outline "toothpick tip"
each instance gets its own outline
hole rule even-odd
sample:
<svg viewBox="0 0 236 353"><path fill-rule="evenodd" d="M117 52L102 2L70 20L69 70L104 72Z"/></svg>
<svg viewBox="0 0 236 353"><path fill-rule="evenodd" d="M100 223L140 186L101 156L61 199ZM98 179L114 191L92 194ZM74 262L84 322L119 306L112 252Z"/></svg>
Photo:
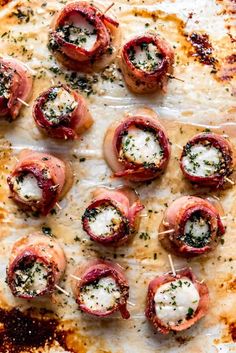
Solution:
<svg viewBox="0 0 236 353"><path fill-rule="evenodd" d="M171 269L174 277L176 276L176 272L174 267L173 260L171 254L168 254L168 257Z"/></svg>

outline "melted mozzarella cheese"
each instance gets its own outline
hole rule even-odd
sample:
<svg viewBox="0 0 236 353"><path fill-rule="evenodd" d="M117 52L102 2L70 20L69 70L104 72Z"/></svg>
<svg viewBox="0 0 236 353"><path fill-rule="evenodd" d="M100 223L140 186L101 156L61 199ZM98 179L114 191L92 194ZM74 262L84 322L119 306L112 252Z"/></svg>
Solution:
<svg viewBox="0 0 236 353"><path fill-rule="evenodd" d="M72 112L78 104L70 93L62 87L55 87L49 97L49 98L45 103L43 107L43 111L44 113L49 119L58 118L61 116L63 116Z"/></svg>
<svg viewBox="0 0 236 353"><path fill-rule="evenodd" d="M191 147L187 152L186 156L183 157L183 163L184 167L190 174L203 177L210 176L214 174L218 171L220 167L220 163L222 159L222 154L220 150L210 145L206 146L200 144L196 144Z"/></svg>
<svg viewBox="0 0 236 353"><path fill-rule="evenodd" d="M187 278L181 278L181 279L166 283L159 287L154 297L156 314L163 323L167 325L177 325L184 321L188 316L192 316L198 307L200 298L197 290L193 283Z"/></svg>
<svg viewBox="0 0 236 353"><path fill-rule="evenodd" d="M162 158L163 152L162 154L162 149L156 137L153 133L149 131L145 131L138 128L130 128L127 135L124 135L122 139L122 153L125 158L129 160L138 164L142 164L146 163L149 164L153 163L158 165Z"/></svg>
<svg viewBox="0 0 236 353"><path fill-rule="evenodd" d="M37 294L39 293L47 287L47 277L48 273L47 269L43 264L36 262L34 264L27 268L27 267L23 270L17 270L15 273L15 277L16 289L19 293L24 294L22 293L33 294Z"/></svg>
<svg viewBox="0 0 236 353"><path fill-rule="evenodd" d="M15 178L13 186L14 191L17 193L20 198L26 201L38 201L42 199L42 189L38 186L38 182L34 175L30 173L27 174L19 177Z"/></svg>
<svg viewBox="0 0 236 353"><path fill-rule="evenodd" d="M162 61L162 56L157 47L151 43L147 44L147 43L142 44L144 45L138 46L134 46L132 55L130 58L133 64L137 67L145 71L153 71L157 69Z"/></svg>
<svg viewBox="0 0 236 353"><path fill-rule="evenodd" d="M76 15L72 15L69 19L69 23L72 24L69 31L70 32L69 37L69 41L76 44L82 48L88 51L92 49L95 44L97 40L97 36L96 32L95 27L91 24L83 17L79 14L77 13Z"/></svg>
<svg viewBox="0 0 236 353"><path fill-rule="evenodd" d="M98 208L96 208L97 212L95 216L89 218L89 226L93 234L97 236L108 236L113 234L119 227L122 221L122 218L116 208L110 205L109 206L105 206Z"/></svg>
<svg viewBox="0 0 236 353"><path fill-rule="evenodd" d="M194 217L194 218L189 219L186 223L184 229L184 235L186 236L185 241L190 245L199 247L205 245L208 240L210 233L210 227L207 221L201 217L199 218Z"/></svg>
<svg viewBox="0 0 236 353"><path fill-rule="evenodd" d="M89 309L93 310L106 311L114 307L114 306L121 295L119 286L117 285L115 280L111 277L102 277L98 282L87 285L82 289L81 293L81 297L82 301Z"/></svg>

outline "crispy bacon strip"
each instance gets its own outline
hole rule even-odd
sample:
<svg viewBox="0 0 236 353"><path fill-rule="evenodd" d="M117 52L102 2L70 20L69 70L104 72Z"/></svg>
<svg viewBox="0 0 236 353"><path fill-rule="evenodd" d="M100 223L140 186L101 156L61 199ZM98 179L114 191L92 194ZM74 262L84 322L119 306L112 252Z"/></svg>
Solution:
<svg viewBox="0 0 236 353"><path fill-rule="evenodd" d="M66 260L64 252L60 245L52 238L39 233L35 233L21 238L14 244L11 254L7 270L7 282L13 295L20 298L27 299L33 299L40 296L50 295L54 291L55 287L59 282L63 275L66 267ZM23 276L21 284L17 278L17 274L19 271L23 271L36 263L42 265L43 265L47 272L46 280L47 280L46 286L37 291L30 292L23 288L20 291L19 286L22 285L26 285L27 280L33 280L30 278L25 278L26 275Z"/></svg>
<svg viewBox="0 0 236 353"><path fill-rule="evenodd" d="M158 36L150 34L146 34L141 36L136 37L131 40L124 45L121 51L120 67L122 71L125 81L129 89L134 92L139 94L154 92L161 88L165 94L167 90L167 86L168 76L173 72L174 56L174 52L170 44L163 39ZM138 66L134 63L133 57L136 47L145 46L150 44L155 46L160 54L159 55L159 61L157 58L155 67L151 70L146 70Z"/></svg>
<svg viewBox="0 0 236 353"><path fill-rule="evenodd" d="M191 196L183 196L172 203L166 211L162 222L159 229L160 231L159 240L163 246L165 248L176 255L189 257L203 254L212 250L215 248L220 238L225 232L225 228L222 223L218 210L208 201L199 197ZM184 235L184 231L187 221L191 219L194 215L201 218L206 221L209 226L209 239L197 247L196 244L190 242ZM174 232L161 233L169 230Z"/></svg>
<svg viewBox="0 0 236 353"><path fill-rule="evenodd" d="M146 305L146 309L145 313L147 318L153 326L155 330L163 334L167 334L172 331L176 332L185 330L192 326L204 316L205 316L208 310L209 304L209 294L208 289L206 284L199 282L194 274L189 268L177 271L176 276L175 277L172 273L168 273L161 276L158 276L151 281L148 288L147 298ZM167 325L162 322L156 315L154 299L157 289L166 283L174 281L186 277L192 281L198 292L200 297L199 305L193 317L187 319L182 323L178 325Z"/></svg>
<svg viewBox="0 0 236 353"><path fill-rule="evenodd" d="M106 317L119 310L123 319L127 319L131 316L127 308L127 302L129 295L129 286L126 279L121 266L112 263L108 261L99 260L95 260L86 265L87 266L76 268L75 275L78 279L73 278L72 283L72 288L76 301L83 312L100 317ZM113 307L107 309L106 311L94 310L86 306L81 297L81 292L84 286L91 284L96 282L103 277L112 277L117 284L120 290L121 295Z"/></svg>
<svg viewBox="0 0 236 353"><path fill-rule="evenodd" d="M36 123L40 130L47 133L51 137L62 139L78 139L80 134L90 127L93 123L92 117L87 107L85 99L75 91L66 85L59 85L51 87L40 95L35 102L33 109L33 116ZM44 108L45 103L51 99L51 97L57 89L63 89L67 91L74 99L77 105L74 109L56 119L51 119L47 117L43 108ZM53 99L52 101L52 107L53 105Z"/></svg>
<svg viewBox="0 0 236 353"><path fill-rule="evenodd" d="M53 52L57 59L65 66L72 70L85 72L98 71L109 65L114 59L117 53L120 41L120 33L119 24L113 15L110 17L111 11L109 11L109 16L102 12L106 10L101 4L97 5L95 2L91 3L84 1L78 1L66 5L55 17L51 26L51 30L49 36L49 47ZM82 26L81 18L94 27L94 32L97 37L94 44L90 50L84 48L82 44L78 43L74 43L67 38L63 33L67 27L73 24L77 27Z"/></svg>
<svg viewBox="0 0 236 353"><path fill-rule="evenodd" d="M0 84L1 88L0 95L0 115L14 120L19 115L22 104L21 100L27 102L31 96L33 81L32 77L27 67L23 63L18 60L11 58L0 58Z"/></svg>
<svg viewBox="0 0 236 353"><path fill-rule="evenodd" d="M201 133L196 135L191 139L187 143L184 147L180 160L180 166L183 173L186 178L190 181L199 185L219 188L223 186L228 183L226 178L231 175L235 167L236 163L236 158L235 154L234 149L230 142L220 135L213 133ZM191 147L198 144L208 145L209 144L217 149L222 153L222 157L220 169L215 174L208 176L199 176L190 174L183 164L183 159L186 155Z"/></svg>
<svg viewBox="0 0 236 353"><path fill-rule="evenodd" d="M24 209L28 210L37 211L43 215L47 215L59 199L65 186L66 174L66 167L63 161L49 154L37 152L30 150L23 150L19 156L19 160L8 178L8 182L10 190L10 197ZM37 180L39 188L42 189L42 199L37 201L24 200L15 189L15 184L18 179L28 174L32 174Z"/></svg>
<svg viewBox="0 0 236 353"><path fill-rule="evenodd" d="M87 208L82 218L82 222L83 228L92 240L93 240L104 245L112 245L118 246L123 244L128 241L135 232L138 227L139 223L139 219L138 215L144 207L138 198L136 193L131 189L125 188L121 188L114 190L103 188L98 188L93 194L93 200ZM113 233L107 236L100 236L94 233L91 229L89 222L91 217L95 217L98 212L100 207L107 207L111 206L115 208L119 214L122 220L119 225L114 231Z"/></svg>
<svg viewBox="0 0 236 353"><path fill-rule="evenodd" d="M111 125L106 134L104 141L104 146L103 146L105 158L108 164L114 172L114 177L124 177L133 181L145 181L154 179L164 171L168 163L170 156L170 145L164 128L157 119L158 117L154 111L148 108L140 108L132 113L126 114L122 120ZM155 134L158 141L162 149L162 158L158 164L142 164L134 163L120 156L122 138L132 126L140 129L147 130Z"/></svg>

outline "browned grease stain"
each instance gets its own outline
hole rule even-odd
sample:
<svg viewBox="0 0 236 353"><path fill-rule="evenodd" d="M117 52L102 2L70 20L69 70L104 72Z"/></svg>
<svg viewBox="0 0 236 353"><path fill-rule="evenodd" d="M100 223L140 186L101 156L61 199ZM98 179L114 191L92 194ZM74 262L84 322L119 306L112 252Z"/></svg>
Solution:
<svg viewBox="0 0 236 353"><path fill-rule="evenodd" d="M205 33L206 34L201 34L194 32L188 36L188 40L191 44L194 50L194 52L190 51L189 55L195 58L201 63L206 65L210 65L214 68L216 67L217 59L213 57L213 49L212 45L209 40L209 36Z"/></svg>
<svg viewBox="0 0 236 353"><path fill-rule="evenodd" d="M80 333L78 327L72 322L61 321L54 316L53 313L42 309L38 313L31 308L24 312L22 312L16 308L9 310L0 309L0 353L19 353L23 352L32 353L36 350L39 351L53 347L60 347L71 353L85 353L98 342L97 353L112 353L106 349L103 339L96 340L92 337L88 337Z"/></svg>
<svg viewBox="0 0 236 353"><path fill-rule="evenodd" d="M23 313L17 309L7 310L0 309L0 353L18 353L25 352L30 353L37 349L49 348L54 346L57 347L59 346L68 351L74 353L86 353L89 348L93 345L92 339L82 335L70 323L64 324L57 319L53 317L52 313L43 311L34 315L30 315L31 309ZM98 353L110 353L101 347Z"/></svg>
<svg viewBox="0 0 236 353"><path fill-rule="evenodd" d="M219 282L219 289L224 291L227 292L236 292L236 278L233 274L229 273L226 277L222 278L224 279Z"/></svg>
<svg viewBox="0 0 236 353"><path fill-rule="evenodd" d="M236 28L235 23L236 5L236 1L234 0L217 0L215 1L221 5L222 5L223 9L222 13L225 15L229 15L225 18L225 26L227 30L232 42L235 42L236 38Z"/></svg>
<svg viewBox="0 0 236 353"><path fill-rule="evenodd" d="M47 344L51 344L55 340L62 337L61 332L57 333L58 321L50 318L45 319L33 318L26 313L23 313L16 309L14 309L7 311L0 309L0 323L3 324L3 328L0 332L0 344L2 353L19 353L22 351L27 350L28 353L34 348L38 348L43 347Z"/></svg>
<svg viewBox="0 0 236 353"><path fill-rule="evenodd" d="M218 73L217 74L218 78L222 81L230 81L235 78L236 78L236 54L232 54L227 56L222 60L222 64Z"/></svg>
<svg viewBox="0 0 236 353"><path fill-rule="evenodd" d="M225 327L222 337L219 339L215 339L214 342L216 344L223 343L227 343L236 342L236 321L232 321L227 317L222 316L220 319L220 321L224 323Z"/></svg>
<svg viewBox="0 0 236 353"><path fill-rule="evenodd" d="M3 6L12 1L13 0L0 0L0 6Z"/></svg>

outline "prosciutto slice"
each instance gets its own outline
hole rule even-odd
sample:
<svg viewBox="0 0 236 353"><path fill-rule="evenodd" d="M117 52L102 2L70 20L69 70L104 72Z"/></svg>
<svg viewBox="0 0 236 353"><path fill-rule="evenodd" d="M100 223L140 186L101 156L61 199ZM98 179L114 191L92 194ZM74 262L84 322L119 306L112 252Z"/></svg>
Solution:
<svg viewBox="0 0 236 353"><path fill-rule="evenodd" d="M221 220L220 215L216 207L207 200L199 197L191 196L183 196L172 203L167 209L159 229L160 231L159 240L163 246L165 248L176 255L189 257L204 254L214 249L219 241L221 236L225 233L225 228Z"/></svg>
<svg viewBox="0 0 236 353"><path fill-rule="evenodd" d="M32 92L33 79L29 70L22 62L16 59L10 58L0 58L0 116L3 116L13 120L16 119L19 114L23 104L21 101L28 102Z"/></svg>
<svg viewBox="0 0 236 353"><path fill-rule="evenodd" d="M207 313L209 305L209 294L208 290L207 285L197 280L195 274L188 268L187 268L177 271L176 276L171 273L164 274L155 278L149 283L147 297L146 305L146 309L145 313L147 318L153 326L155 330L163 334L167 334L172 331L176 332L186 330L200 320ZM173 290L173 294L177 286L177 283L184 285L185 280L188 286L193 285L196 292L198 292L199 299L197 308L195 312L190 311L188 316L178 324L176 325L165 323L158 317L156 313L155 300L155 295L159 288L167 283L172 282L171 290ZM178 310L177 308L174 309Z"/></svg>
<svg viewBox="0 0 236 353"><path fill-rule="evenodd" d="M141 94L154 92L160 89L165 93L167 89L168 76L170 76L173 70L174 58L174 51L168 42L164 39L156 35L148 34L148 33L141 36L138 36L132 39L124 45L121 51L120 67L127 85L129 89L135 93Z"/></svg>
<svg viewBox="0 0 236 353"><path fill-rule="evenodd" d="M139 222L139 213L144 207L133 190L125 188L119 188L115 190L103 188L99 188L94 192L92 201L86 209L82 219L83 228L91 239L103 245L107 245L118 246L127 242L137 229Z"/></svg>
<svg viewBox="0 0 236 353"><path fill-rule="evenodd" d="M72 70L85 72L98 71L109 65L114 59L117 53L120 41L120 33L119 24L113 15L111 15L111 9L106 15L106 8L101 5L94 2L91 4L85 1L78 1L66 5L60 12L56 14L51 26L51 30L49 36L49 47L59 61L65 66Z"/></svg>
<svg viewBox="0 0 236 353"><path fill-rule="evenodd" d="M33 110L33 116L36 123L40 130L45 133L54 138L65 139L78 139L81 134L93 124L93 120L83 96L74 91L69 87L65 85L61 85L57 86L51 87L46 91L44 92L36 99Z"/></svg>
<svg viewBox="0 0 236 353"><path fill-rule="evenodd" d="M41 296L50 295L54 292L55 287L60 281L64 273L66 266L66 260L64 252L60 245L52 238L39 233L34 233L20 238L13 246L7 270L7 282L11 291L14 296L25 299L33 299Z"/></svg>
<svg viewBox="0 0 236 353"><path fill-rule="evenodd" d="M78 303L80 310L89 314L100 317L106 317L119 310L123 319L129 319L130 315L127 309L127 302L129 295L129 287L122 268L118 265L107 261L100 260L96 260L76 269L72 283L72 289L77 303ZM106 293L115 294L115 299L112 306L109 302L109 307L106 307L105 303L101 305L100 301L102 301L105 293L98 293L96 290L102 287ZM85 295L86 293L93 296L92 297L95 301L95 308L93 302L87 301ZM102 279L107 279L111 282L104 283L104 281L99 283Z"/></svg>
<svg viewBox="0 0 236 353"><path fill-rule="evenodd" d="M132 181L146 181L155 179L164 171L167 166L170 156L170 145L164 128L158 120L157 114L152 110L148 108L140 108L135 111L126 114L122 120L114 123L109 127L104 140L104 156L108 164L113 171L115 177L123 177ZM137 158L131 158L135 155L130 148L134 145L133 142L135 142L135 153L141 156L140 162ZM135 134L144 141L144 145L141 148L138 140L135 141ZM146 149L146 154L143 155L142 150ZM144 140L141 134L146 134ZM126 153L129 148L129 155Z"/></svg>
<svg viewBox="0 0 236 353"><path fill-rule="evenodd" d="M66 177L66 167L63 161L47 153L42 153L30 150L23 150L19 156L19 160L8 178L8 182L10 190L10 197L24 209L29 210L36 211L43 215L47 215L54 206L61 196L65 185ZM38 185L34 185L34 190L37 189L37 194L32 194L29 183L32 180ZM27 193L22 191L24 183L26 177L31 178L27 185Z"/></svg>
<svg viewBox="0 0 236 353"><path fill-rule="evenodd" d="M205 133L205 132L196 135L188 141L183 150L180 160L180 166L183 173L186 178L193 183L203 186L219 188L231 184L227 179L233 172L236 164L235 149L227 139L220 135L213 133Z"/></svg>

